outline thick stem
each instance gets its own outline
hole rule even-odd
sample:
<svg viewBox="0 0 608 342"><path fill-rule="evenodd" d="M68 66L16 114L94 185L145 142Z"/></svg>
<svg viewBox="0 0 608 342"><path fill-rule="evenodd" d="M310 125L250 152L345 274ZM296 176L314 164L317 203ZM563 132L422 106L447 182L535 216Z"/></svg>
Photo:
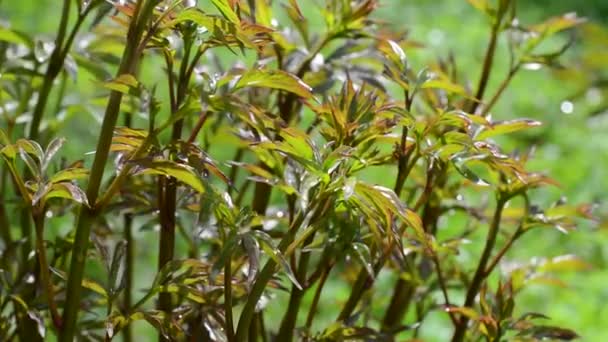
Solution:
<svg viewBox="0 0 608 342"><path fill-rule="evenodd" d="M81 207L76 226L76 231L67 286L67 294L63 319L64 327L58 341L67 342L72 342L75 335L82 288L82 282L91 226L94 219L98 213L95 208ZM115 91L111 91L106 109L89 181L87 192L89 203L96 203L112 139L114 129L116 124L122 98L122 93ZM151 17L156 1L138 0L127 36L128 44L124 51L121 63L117 75L132 74L139 60L139 43L147 23Z"/></svg>
<svg viewBox="0 0 608 342"><path fill-rule="evenodd" d="M175 221L176 199L176 180L172 178L167 179L162 175L159 179L159 192L160 224L159 249L158 262L158 270L161 270L168 262L173 261L175 244ZM168 318L170 317L172 305L172 297L171 293L164 292L159 294L158 309L165 312ZM159 341L167 341L161 334L159 334Z"/></svg>
<svg viewBox="0 0 608 342"><path fill-rule="evenodd" d="M132 298L134 267L134 240L132 232L133 226L133 215L128 213L123 215L123 230L124 238L126 242L125 263L124 278L125 276L125 285L123 297L123 312L130 312L133 303ZM122 333L124 342L129 342L133 341L131 324L127 324Z"/></svg>
<svg viewBox="0 0 608 342"><path fill-rule="evenodd" d="M507 200L500 196L497 201L497 205L494 214L493 219L490 225L485 246L479 261L476 271L467 291L465 301L463 306L469 308L473 307L475 299L483 282L486 278L486 268L492 253L499 231L502 212ZM465 316L462 316L459 321L452 338L452 342L459 342L463 341L467 328L469 318Z"/></svg>
<svg viewBox="0 0 608 342"><path fill-rule="evenodd" d="M159 246L158 269L162 269L166 264L174 259L175 249L177 197L177 180L174 178L167 179L163 176L159 176L159 182L160 186L159 191L160 228ZM192 42L187 36L185 42L184 54L181 65L176 86L173 81L173 74L169 66L170 94L172 98L171 110L172 115L176 115L180 107L184 101L189 80L186 76L189 61ZM159 294L158 309L164 311L169 319L172 308L172 294L163 292ZM171 141L175 142L181 138L183 128L184 120L180 119L173 124L172 130ZM159 341L166 341L166 339L159 333ZM172 95L174 90L175 85L177 89L176 95Z"/></svg>

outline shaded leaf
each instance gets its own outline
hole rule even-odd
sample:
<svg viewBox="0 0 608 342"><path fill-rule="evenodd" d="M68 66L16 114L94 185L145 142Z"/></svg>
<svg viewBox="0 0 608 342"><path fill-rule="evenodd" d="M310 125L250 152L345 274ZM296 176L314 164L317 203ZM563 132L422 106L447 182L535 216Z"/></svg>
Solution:
<svg viewBox="0 0 608 342"><path fill-rule="evenodd" d="M264 251L276 264L280 266L287 276L296 287L301 290L303 289L299 283L289 264L285 258L279 250L273 246L272 239L268 234L260 230L256 230L251 232L259 242L261 247Z"/></svg>

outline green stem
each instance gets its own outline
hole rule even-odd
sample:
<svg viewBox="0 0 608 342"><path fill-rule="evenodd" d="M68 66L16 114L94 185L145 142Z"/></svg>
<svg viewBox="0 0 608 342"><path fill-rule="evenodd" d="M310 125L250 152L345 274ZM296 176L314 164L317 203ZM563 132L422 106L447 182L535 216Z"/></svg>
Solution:
<svg viewBox="0 0 608 342"><path fill-rule="evenodd" d="M520 64L518 64L510 70L506 78L502 82L496 92L487 104L483 109L481 116L485 116L493 107L501 96L507 87L514 76L518 71L520 67Z"/></svg>
<svg viewBox="0 0 608 342"><path fill-rule="evenodd" d="M304 288L300 289L293 284L287 311L283 317L279 331L276 340L288 342L292 341L298 314L302 300L302 299L310 285L305 283L306 281L307 270L311 253L307 252L301 252L301 254L297 270L297 277L298 281ZM302 246L306 246L312 242L314 238L314 230L313 233L307 236Z"/></svg>
<svg viewBox="0 0 608 342"><path fill-rule="evenodd" d="M63 63L65 57L62 53L62 48L65 38L69 17L70 7L73 0L64 0L60 25L55 41L55 47L50 57L48 66L43 81L41 88L38 95L38 99L32 115L32 121L30 127L30 131L28 136L30 140L37 140L39 136L39 128L52 86L55 79L62 69Z"/></svg>
<svg viewBox="0 0 608 342"><path fill-rule="evenodd" d="M84 274L84 269L88 247L91 226L98 212L95 208L81 207L76 224L76 232L67 284L65 309L63 315L64 326L58 341L67 342L72 342L75 336L82 289L81 285ZM96 203L105 167L108 157L114 130L120 109L122 93L115 91L111 91L106 109L89 181L87 192L89 203ZM146 26L152 15L156 2L151 0L139 0L136 5L133 17L128 29L127 38L128 44L123 53L122 60L117 75L132 74L139 60L139 44Z"/></svg>
<svg viewBox="0 0 608 342"><path fill-rule="evenodd" d="M492 68L497 42L499 27L498 25L493 25L491 32L490 41L487 47L482 70L475 98L478 101L472 101L470 105L469 112L474 114L483 99L486 88L488 83Z"/></svg>
<svg viewBox="0 0 608 342"><path fill-rule="evenodd" d="M307 317L305 325L307 331L310 331L317 309L321 294L324 287L328 278L329 274L331 270L331 265L325 268L320 277L319 284L315 292Z"/></svg>
<svg viewBox="0 0 608 342"><path fill-rule="evenodd" d="M0 224L3 228L0 228L0 235L7 251L12 249L13 240L11 232L11 226L9 221L7 212L5 204L5 197L6 181L8 175L5 168L0 169ZM8 265L4 263L4 267L8 267ZM9 257L8 253L5 257Z"/></svg>
<svg viewBox="0 0 608 342"><path fill-rule="evenodd" d="M232 301L232 280L231 259L230 255L224 266L224 307L226 326L225 328L228 342L234 342L234 329L233 314L232 310L233 306Z"/></svg>
<svg viewBox="0 0 608 342"><path fill-rule="evenodd" d="M44 210L41 211L32 215L35 224L36 236L36 253L38 257L40 272L40 278L46 294L49 309L55 328L60 329L62 325L60 316L57 305L55 301L55 295L48 264L44 242Z"/></svg>
<svg viewBox="0 0 608 342"><path fill-rule="evenodd" d="M255 307L259 299L262 295L268 283L274 274L277 265L271 257L266 263L262 270L259 274L248 297L239 319L236 334L236 341L246 341L248 332L255 312ZM281 240L277 248L283 254L294 239L298 229L302 226L306 218L306 212L299 212L286 233ZM317 203L309 223L312 224L323 215L330 202L329 200L322 200Z"/></svg>
<svg viewBox="0 0 608 342"><path fill-rule="evenodd" d="M499 231L502 212L507 200L507 199L501 196L497 199L497 204L487 237L485 246L479 261L476 271L467 291L465 301L463 307L472 308L476 297L483 282L487 278L486 268L492 253ZM452 342L459 342L463 341L467 328L469 318L463 315L456 326L454 334L452 338Z"/></svg>

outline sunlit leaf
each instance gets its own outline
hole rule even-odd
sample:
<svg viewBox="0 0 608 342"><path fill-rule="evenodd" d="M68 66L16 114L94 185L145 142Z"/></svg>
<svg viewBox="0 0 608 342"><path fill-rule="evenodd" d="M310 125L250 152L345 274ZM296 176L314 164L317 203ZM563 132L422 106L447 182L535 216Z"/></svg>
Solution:
<svg viewBox="0 0 608 342"><path fill-rule="evenodd" d="M312 88L294 75L281 70L252 69L248 71L239 78L234 88L236 90L246 87L260 87L284 90L291 92L303 98L308 98L312 97Z"/></svg>
<svg viewBox="0 0 608 342"><path fill-rule="evenodd" d="M205 192L205 187L200 177L197 173L195 169L189 166L170 161L150 161L146 160L137 162L138 166L136 174L142 175L146 175L150 174L155 175L159 175L176 178L178 180L189 186L198 192L203 193Z"/></svg>
<svg viewBox="0 0 608 342"><path fill-rule="evenodd" d="M138 91L139 83L136 78L132 75L124 74L119 76L113 80L106 82L103 84L105 88L119 92L124 94L128 94L137 95Z"/></svg>
<svg viewBox="0 0 608 342"><path fill-rule="evenodd" d="M233 23L240 23L240 21L237 15L234 11L230 5L227 0L211 0L211 1L216 8L221 12L224 17Z"/></svg>
<svg viewBox="0 0 608 342"><path fill-rule="evenodd" d="M108 294L106 290L103 286L92 280L84 278L82 281L82 287L92 291L104 297L104 298L108 298ZM61 278L62 279L66 280L68 278L67 277L66 273L60 270L55 268L51 268L51 271Z"/></svg>
<svg viewBox="0 0 608 342"><path fill-rule="evenodd" d="M70 168L61 170L48 179L50 183L58 183L66 181L71 181L73 180L86 178L89 174L89 170L82 168Z"/></svg>
<svg viewBox="0 0 608 342"><path fill-rule="evenodd" d="M541 122L535 120L527 119L515 119L513 120L494 122L488 127L482 131L477 135L476 139L481 140L498 135L514 132L534 127L537 127L541 125Z"/></svg>

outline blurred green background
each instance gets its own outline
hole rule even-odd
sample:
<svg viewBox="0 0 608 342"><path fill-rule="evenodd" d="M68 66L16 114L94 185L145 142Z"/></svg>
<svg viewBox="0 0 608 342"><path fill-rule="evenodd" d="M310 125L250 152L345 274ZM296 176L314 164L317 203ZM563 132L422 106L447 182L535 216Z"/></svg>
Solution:
<svg viewBox="0 0 608 342"><path fill-rule="evenodd" d="M518 2L519 20L524 24L537 22L550 16L573 11L589 19L591 25L580 30L573 48L564 59L564 65L578 73L548 70L522 71L514 80L503 98L493 111L495 120L526 116L544 122L543 127L525 135L519 135L505 142L508 149L524 148L532 142L539 144L531 168L548 172L562 184L561 188L541 191L535 201L546 204L556 201L562 193L572 203L597 202L600 217L608 212L605 202L608 191L608 119L606 86L595 86L608 79L608 34L603 30L608 24L608 1L604 0L529 0ZM509 259L525 261L533 257L550 257L568 254L579 255L593 267L587 271L561 274L564 286L538 285L527 288L519 299L518 312L536 311L548 314L553 320L548 323L575 329L585 341L608 341L608 285L608 236L606 226L583 221L579 230L566 235L553 230L537 230L525 237ZM377 16L399 30L408 30L411 39L428 42L424 49L405 50L417 70L452 51L456 55L459 68L472 82L476 82L488 37L487 21L464 0L382 0ZM51 37L59 19L60 3L54 0L0 1L0 20L21 31ZM91 116L77 117L78 129L66 127L60 134L68 137L69 153L84 153L83 148L93 149L96 131ZM438 315L423 327L421 338L431 341L446 341L450 333L447 317ZM495 89L506 73L507 57L506 43L502 42L496 62L498 66L491 79L490 90ZM326 298L344 299L349 291L342 284L330 284L327 289L333 293ZM145 263L155 263L154 248L139 249L139 258ZM150 271L138 278L139 288L145 288L152 276ZM322 0L299 2L305 13L312 13L308 7L314 3L323 4ZM327 319L332 319L331 302L324 306L328 310ZM72 219L66 219L63 229L64 234ZM271 311L281 312L282 308L270 306ZM378 300L386 301L391 292L387 289L385 297ZM310 21L320 20L311 16Z"/></svg>

